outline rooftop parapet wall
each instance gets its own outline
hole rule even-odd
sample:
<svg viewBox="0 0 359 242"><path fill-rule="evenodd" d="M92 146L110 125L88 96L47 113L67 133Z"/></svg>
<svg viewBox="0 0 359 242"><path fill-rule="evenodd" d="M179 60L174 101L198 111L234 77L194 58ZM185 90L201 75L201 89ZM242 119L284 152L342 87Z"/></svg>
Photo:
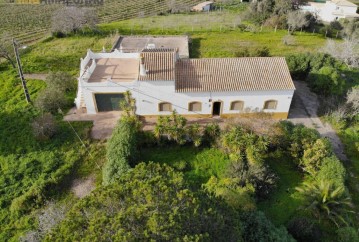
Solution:
<svg viewBox="0 0 359 242"><path fill-rule="evenodd" d="M97 65L95 60L104 59L139 59L140 57L140 53L121 53L120 51L116 50L112 52L108 53L96 53L92 52L89 48L85 57L86 58L81 58L80 71L80 78L87 79L89 79L91 75L94 71Z"/></svg>

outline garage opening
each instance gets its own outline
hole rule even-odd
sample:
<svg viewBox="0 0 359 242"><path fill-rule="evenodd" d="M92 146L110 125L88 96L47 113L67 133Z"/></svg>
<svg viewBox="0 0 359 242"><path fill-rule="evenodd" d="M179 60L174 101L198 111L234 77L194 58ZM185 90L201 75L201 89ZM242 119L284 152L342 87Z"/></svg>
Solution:
<svg viewBox="0 0 359 242"><path fill-rule="evenodd" d="M120 105L120 101L124 99L124 94L120 93L113 93L111 94L95 94L95 98L98 112L118 111L120 111L121 110Z"/></svg>

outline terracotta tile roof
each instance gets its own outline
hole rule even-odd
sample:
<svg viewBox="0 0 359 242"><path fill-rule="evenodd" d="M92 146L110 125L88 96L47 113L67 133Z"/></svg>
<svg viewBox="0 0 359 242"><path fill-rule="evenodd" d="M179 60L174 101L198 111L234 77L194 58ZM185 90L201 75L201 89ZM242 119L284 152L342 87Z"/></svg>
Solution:
<svg viewBox="0 0 359 242"><path fill-rule="evenodd" d="M144 58L145 69L148 71L146 76L139 76L139 81L155 81L159 80L166 81L175 81L175 64L176 54L174 50L170 51L167 50L163 51L157 49L157 51L143 52L142 55Z"/></svg>
<svg viewBox="0 0 359 242"><path fill-rule="evenodd" d="M267 90L294 90L295 88L292 80L284 57L247 57L245 58L220 58L198 59L182 59L177 61L176 66L176 92L193 92L216 91L244 91Z"/></svg>
<svg viewBox="0 0 359 242"><path fill-rule="evenodd" d="M142 53L147 52L174 52L175 50L176 49L168 48L156 48L150 49L152 48L146 48L148 49L144 49L143 48Z"/></svg>

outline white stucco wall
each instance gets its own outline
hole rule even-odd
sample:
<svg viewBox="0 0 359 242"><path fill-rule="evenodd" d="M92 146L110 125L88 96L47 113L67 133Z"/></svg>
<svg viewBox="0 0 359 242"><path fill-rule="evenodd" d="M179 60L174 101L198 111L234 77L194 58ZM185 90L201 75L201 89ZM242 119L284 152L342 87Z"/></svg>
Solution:
<svg viewBox="0 0 359 242"><path fill-rule="evenodd" d="M274 91L260 91L238 92L207 92L185 93L176 93L175 88L174 81L136 81L131 83L122 83L116 84L111 82L95 83L87 83L83 82L82 88L88 114L93 114L97 113L94 97L94 93L122 93L130 89L132 96L136 99L137 115L161 115L170 114L170 112L158 112L158 104L163 101L172 103L172 107L180 114L211 114L213 101L222 101L222 114L238 113L239 112L230 110L230 102L237 100L244 101L244 109L261 111L266 100L277 100L277 110L263 110L264 111L287 113L289 110L294 90ZM202 112L192 112L188 111L188 103L194 101L198 101L202 103Z"/></svg>
<svg viewBox="0 0 359 242"><path fill-rule="evenodd" d="M345 18L348 16L351 16L356 15L357 7L355 6L341 6L343 5L338 6L338 5L330 1L326 1L326 3L309 2L309 5L305 5L300 7L301 10L310 12L316 16L317 16L322 20L326 22L330 22L334 21L338 19Z"/></svg>

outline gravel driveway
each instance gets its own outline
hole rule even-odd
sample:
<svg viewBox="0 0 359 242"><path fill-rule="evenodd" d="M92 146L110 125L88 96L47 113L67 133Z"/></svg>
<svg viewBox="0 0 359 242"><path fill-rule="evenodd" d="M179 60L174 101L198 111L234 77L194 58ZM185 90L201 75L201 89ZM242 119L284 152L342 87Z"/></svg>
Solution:
<svg viewBox="0 0 359 242"><path fill-rule="evenodd" d="M344 146L334 130L329 123L324 123L320 120L317 115L317 111L319 107L319 102L316 94L312 93L307 86L305 82L298 81L294 81L296 89L289 115L288 119L292 122L296 124L302 123L307 127L316 129L322 137L328 138L331 142L335 153L340 160L344 161L348 160L344 152Z"/></svg>

